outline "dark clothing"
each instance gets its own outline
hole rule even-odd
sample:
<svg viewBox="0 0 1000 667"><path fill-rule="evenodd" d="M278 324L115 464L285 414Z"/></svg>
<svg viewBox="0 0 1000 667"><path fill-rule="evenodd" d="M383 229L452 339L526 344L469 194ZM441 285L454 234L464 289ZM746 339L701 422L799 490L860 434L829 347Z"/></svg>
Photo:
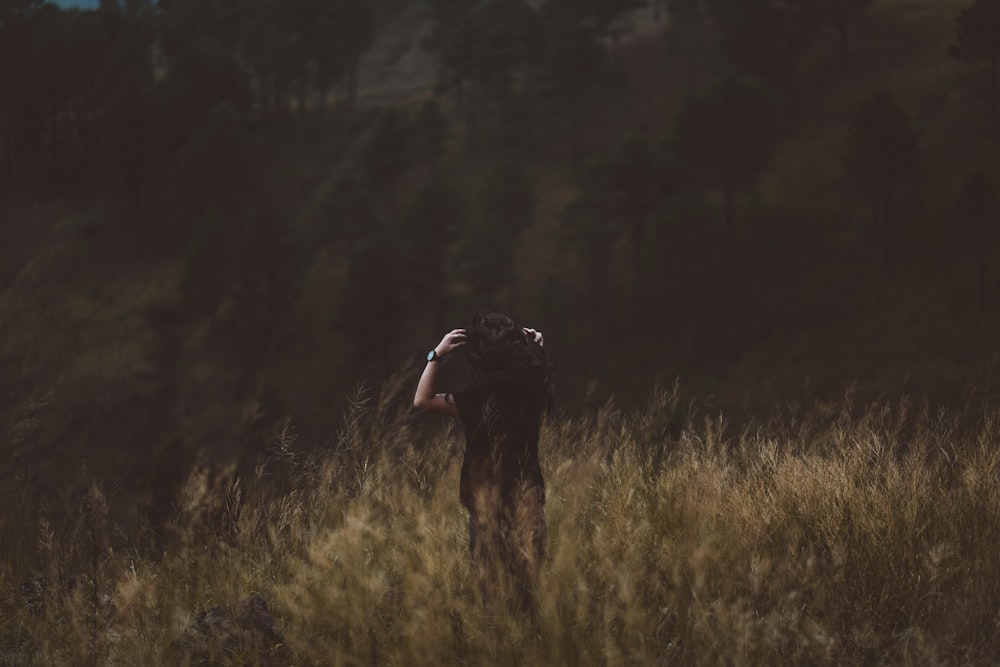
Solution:
<svg viewBox="0 0 1000 667"><path fill-rule="evenodd" d="M513 501L515 493L525 486L540 489L544 499L544 483L538 458L538 440L542 416L541 411L516 400L503 401L480 390L471 387L453 395L465 431L466 447L460 482L460 499L467 508L472 508L474 494L486 488L495 488L502 503L509 506Z"/></svg>
<svg viewBox="0 0 1000 667"><path fill-rule="evenodd" d="M542 411L518 398L503 401L473 387L453 395L465 430L466 448L460 483L460 499L470 513L470 550L485 601L490 605L501 599L521 609L531 609L535 586L543 557L547 532L544 512L545 490L538 455L538 442Z"/></svg>

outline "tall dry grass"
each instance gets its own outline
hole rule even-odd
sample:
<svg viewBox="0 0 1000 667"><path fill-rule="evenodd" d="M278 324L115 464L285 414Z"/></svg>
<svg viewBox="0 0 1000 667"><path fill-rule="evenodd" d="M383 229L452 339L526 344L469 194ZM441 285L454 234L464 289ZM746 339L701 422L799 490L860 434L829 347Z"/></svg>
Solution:
<svg viewBox="0 0 1000 667"><path fill-rule="evenodd" d="M6 562L0 576L4 598L0 661L15 665L291 664L299 665L806 664L990 664L1000 652L1000 410L988 405L951 413L899 400L858 408L850 402L792 410L732 432L721 418L681 403L677 390L657 386L647 406L626 415L609 406L581 419L549 419L540 439L548 491L548 544L535 619L484 612L469 562L466 514L456 499L463 436L453 427L418 439L406 401L407 387L398 384L377 398L356 400L332 446L307 456L297 450L290 424L279 430L271 456L251 475L195 470L178 500L176 514L156 551L127 542L136 534L110 525L101 488L93 486L74 530L57 533L44 526L32 561ZM198 613L213 607L230 609L256 591L268 602L282 637L268 644L239 633L191 639Z"/></svg>

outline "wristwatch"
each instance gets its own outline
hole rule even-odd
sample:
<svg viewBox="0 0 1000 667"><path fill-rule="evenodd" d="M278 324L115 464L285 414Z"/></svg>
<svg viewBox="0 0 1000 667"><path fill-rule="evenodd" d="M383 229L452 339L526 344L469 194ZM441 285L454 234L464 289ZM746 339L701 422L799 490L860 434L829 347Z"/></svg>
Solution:
<svg viewBox="0 0 1000 667"><path fill-rule="evenodd" d="M436 361L443 361L444 357L436 352L436 349L432 349L426 354L426 359L428 363Z"/></svg>

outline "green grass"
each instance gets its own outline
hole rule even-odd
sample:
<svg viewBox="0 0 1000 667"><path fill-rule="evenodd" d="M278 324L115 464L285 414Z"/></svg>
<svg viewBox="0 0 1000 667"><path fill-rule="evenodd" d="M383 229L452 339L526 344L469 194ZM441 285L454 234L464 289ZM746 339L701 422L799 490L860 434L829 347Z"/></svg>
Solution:
<svg viewBox="0 0 1000 667"><path fill-rule="evenodd" d="M230 470L193 469L160 540L149 539L148 526L111 526L105 498L96 484L84 500L76 526L59 532L42 523L37 551L12 554L0 571L4 622L0 629L0 655L4 664L61 665L201 664L213 654L217 664L361 665L366 664L989 664L998 650L996 601L1000 592L999 413L994 409L951 414L906 403L818 405L807 411L779 410L772 420L734 431L719 417L682 404L677 391L656 390L647 406L625 415L610 406L576 420L550 419L542 434L549 534L537 619L484 613L468 559L466 514L457 501L460 430L449 428L418 438L401 386L375 399L360 402L346 415L336 445L312 455L297 453L289 424L278 433L270 459L245 476ZM222 638L182 639L200 612L216 606L232 609L254 591L267 599L282 637L280 648L262 643L246 632ZM20 584L36 580L34 598Z"/></svg>

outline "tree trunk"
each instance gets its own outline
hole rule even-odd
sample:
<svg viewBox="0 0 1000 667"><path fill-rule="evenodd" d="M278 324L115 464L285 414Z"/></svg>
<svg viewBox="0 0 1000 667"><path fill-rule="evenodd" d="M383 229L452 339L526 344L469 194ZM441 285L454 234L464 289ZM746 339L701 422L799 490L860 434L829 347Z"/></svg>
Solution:
<svg viewBox="0 0 1000 667"><path fill-rule="evenodd" d="M736 196L736 189L732 177L727 175L723 185L724 207L724 231L726 244L730 247L734 245L735 222Z"/></svg>
<svg viewBox="0 0 1000 667"><path fill-rule="evenodd" d="M275 95L276 101L276 106L278 110L278 115L283 118L288 118L291 114L291 95L289 94L290 84L286 81L276 87Z"/></svg>
<svg viewBox="0 0 1000 667"><path fill-rule="evenodd" d="M327 106L328 78L326 67L318 66L317 71L317 85L318 89L317 93L317 112L320 117L325 117L327 113Z"/></svg>
<svg viewBox="0 0 1000 667"><path fill-rule="evenodd" d="M785 75L786 77L785 86L787 97L788 113L793 117L798 117L800 108L799 99L799 84L795 62L790 62Z"/></svg>
<svg viewBox="0 0 1000 667"><path fill-rule="evenodd" d="M688 94L689 98L693 99L697 98L700 85L700 74L699 59L697 51L693 48L688 51L686 62L687 60L688 88Z"/></svg>
<svg viewBox="0 0 1000 667"><path fill-rule="evenodd" d="M579 84L572 90L572 153L574 161L579 163L584 150L583 141L582 114L581 108L582 94Z"/></svg>
<svg viewBox="0 0 1000 667"><path fill-rule="evenodd" d="M610 62L611 70L615 75L622 74L622 66L620 54L621 33L615 32L609 36L610 50Z"/></svg>
<svg viewBox="0 0 1000 667"><path fill-rule="evenodd" d="M529 70L526 76L522 96L521 110L522 118L522 134L520 139L524 146L530 150L535 143L536 135L536 120L537 114L536 109L537 103L536 99L537 93L533 73Z"/></svg>
<svg viewBox="0 0 1000 667"><path fill-rule="evenodd" d="M632 222L631 238L633 255L633 268L637 276L641 276L643 267L642 264L643 254L642 252L645 240L645 233L647 225L647 221L644 217L640 217Z"/></svg>
<svg viewBox="0 0 1000 667"><path fill-rule="evenodd" d="M307 92L306 79L304 67L297 79L297 93L299 110L298 110L300 118L305 118L307 110Z"/></svg>
<svg viewBox="0 0 1000 667"><path fill-rule="evenodd" d="M357 97L359 61L360 60L359 56L352 56L348 71L348 101L350 106L353 107Z"/></svg>
<svg viewBox="0 0 1000 667"><path fill-rule="evenodd" d="M3 155L3 159L0 163L0 168L3 168L0 172L0 184L4 184L9 181L10 169L10 157L9 138L5 128L3 131L0 131L0 150L2 150ZM0 127L4 126L0 123Z"/></svg>
<svg viewBox="0 0 1000 667"><path fill-rule="evenodd" d="M978 266L978 290L979 304L981 308L987 307L987 293L988 289L987 280L988 258L988 246L985 239L978 244L977 252Z"/></svg>
<svg viewBox="0 0 1000 667"><path fill-rule="evenodd" d="M477 133L478 135L478 119L480 91L477 88L469 91L467 98L467 114L466 118L467 132L467 147L470 154L475 154L478 148Z"/></svg>
<svg viewBox="0 0 1000 667"><path fill-rule="evenodd" d="M602 266L603 258L594 255L591 259L590 274L589 278L590 286L590 302L593 308L592 319L594 326L595 339L599 339L601 330L603 329L605 320L605 311L603 295L603 268ZM603 249L598 248L595 253L601 253Z"/></svg>
<svg viewBox="0 0 1000 667"><path fill-rule="evenodd" d="M254 90L254 99L256 111L259 118L265 118L269 116L267 93L267 89L265 80L262 76L258 75L255 81Z"/></svg>
<svg viewBox="0 0 1000 667"><path fill-rule="evenodd" d="M838 50L841 74L846 77L849 73L850 66L849 61L849 19L846 7L841 6L837 19L838 41Z"/></svg>
<svg viewBox="0 0 1000 667"><path fill-rule="evenodd" d="M894 263L895 243L893 205L893 187L884 185L875 205L875 222L877 226L883 253L883 260L886 267L890 268Z"/></svg>
<svg viewBox="0 0 1000 667"><path fill-rule="evenodd" d="M137 129L134 139L137 145L132 146L128 149L134 157L134 168L129 170L129 177L131 181L131 189L134 211L136 218L141 220L145 218L145 183L148 177L145 157L149 146L147 117L140 108L135 111L136 116L133 120Z"/></svg>
<svg viewBox="0 0 1000 667"><path fill-rule="evenodd" d="M273 76L269 75L265 75L261 80L261 97L265 115L270 118L275 118L278 114L276 91L276 87L274 83Z"/></svg>
<svg viewBox="0 0 1000 667"><path fill-rule="evenodd" d="M88 87L84 98L81 102L78 109L82 151L82 164L88 167L95 163L94 156L93 117L92 111L94 107L93 100L92 90ZM97 170L88 169L83 172L91 174Z"/></svg>
<svg viewBox="0 0 1000 667"><path fill-rule="evenodd" d="M489 133L493 136L488 137L487 144L488 149L497 144L501 146L507 146L510 139L509 127L510 123L507 98L506 87L501 79L498 79L488 85L495 109L495 128ZM488 119L487 124L491 124Z"/></svg>
<svg viewBox="0 0 1000 667"><path fill-rule="evenodd" d="M51 163L50 168L50 184L55 185L60 179L62 166L59 153L60 149L60 142L61 138L59 124L59 114L57 109L52 108L49 115L50 131L50 138L49 155Z"/></svg>
<svg viewBox="0 0 1000 667"><path fill-rule="evenodd" d="M1000 110L998 110L998 94L1000 94L998 90L998 59L1000 59L1000 52L994 50L991 59L991 117L992 137L994 145L1000 144Z"/></svg>

